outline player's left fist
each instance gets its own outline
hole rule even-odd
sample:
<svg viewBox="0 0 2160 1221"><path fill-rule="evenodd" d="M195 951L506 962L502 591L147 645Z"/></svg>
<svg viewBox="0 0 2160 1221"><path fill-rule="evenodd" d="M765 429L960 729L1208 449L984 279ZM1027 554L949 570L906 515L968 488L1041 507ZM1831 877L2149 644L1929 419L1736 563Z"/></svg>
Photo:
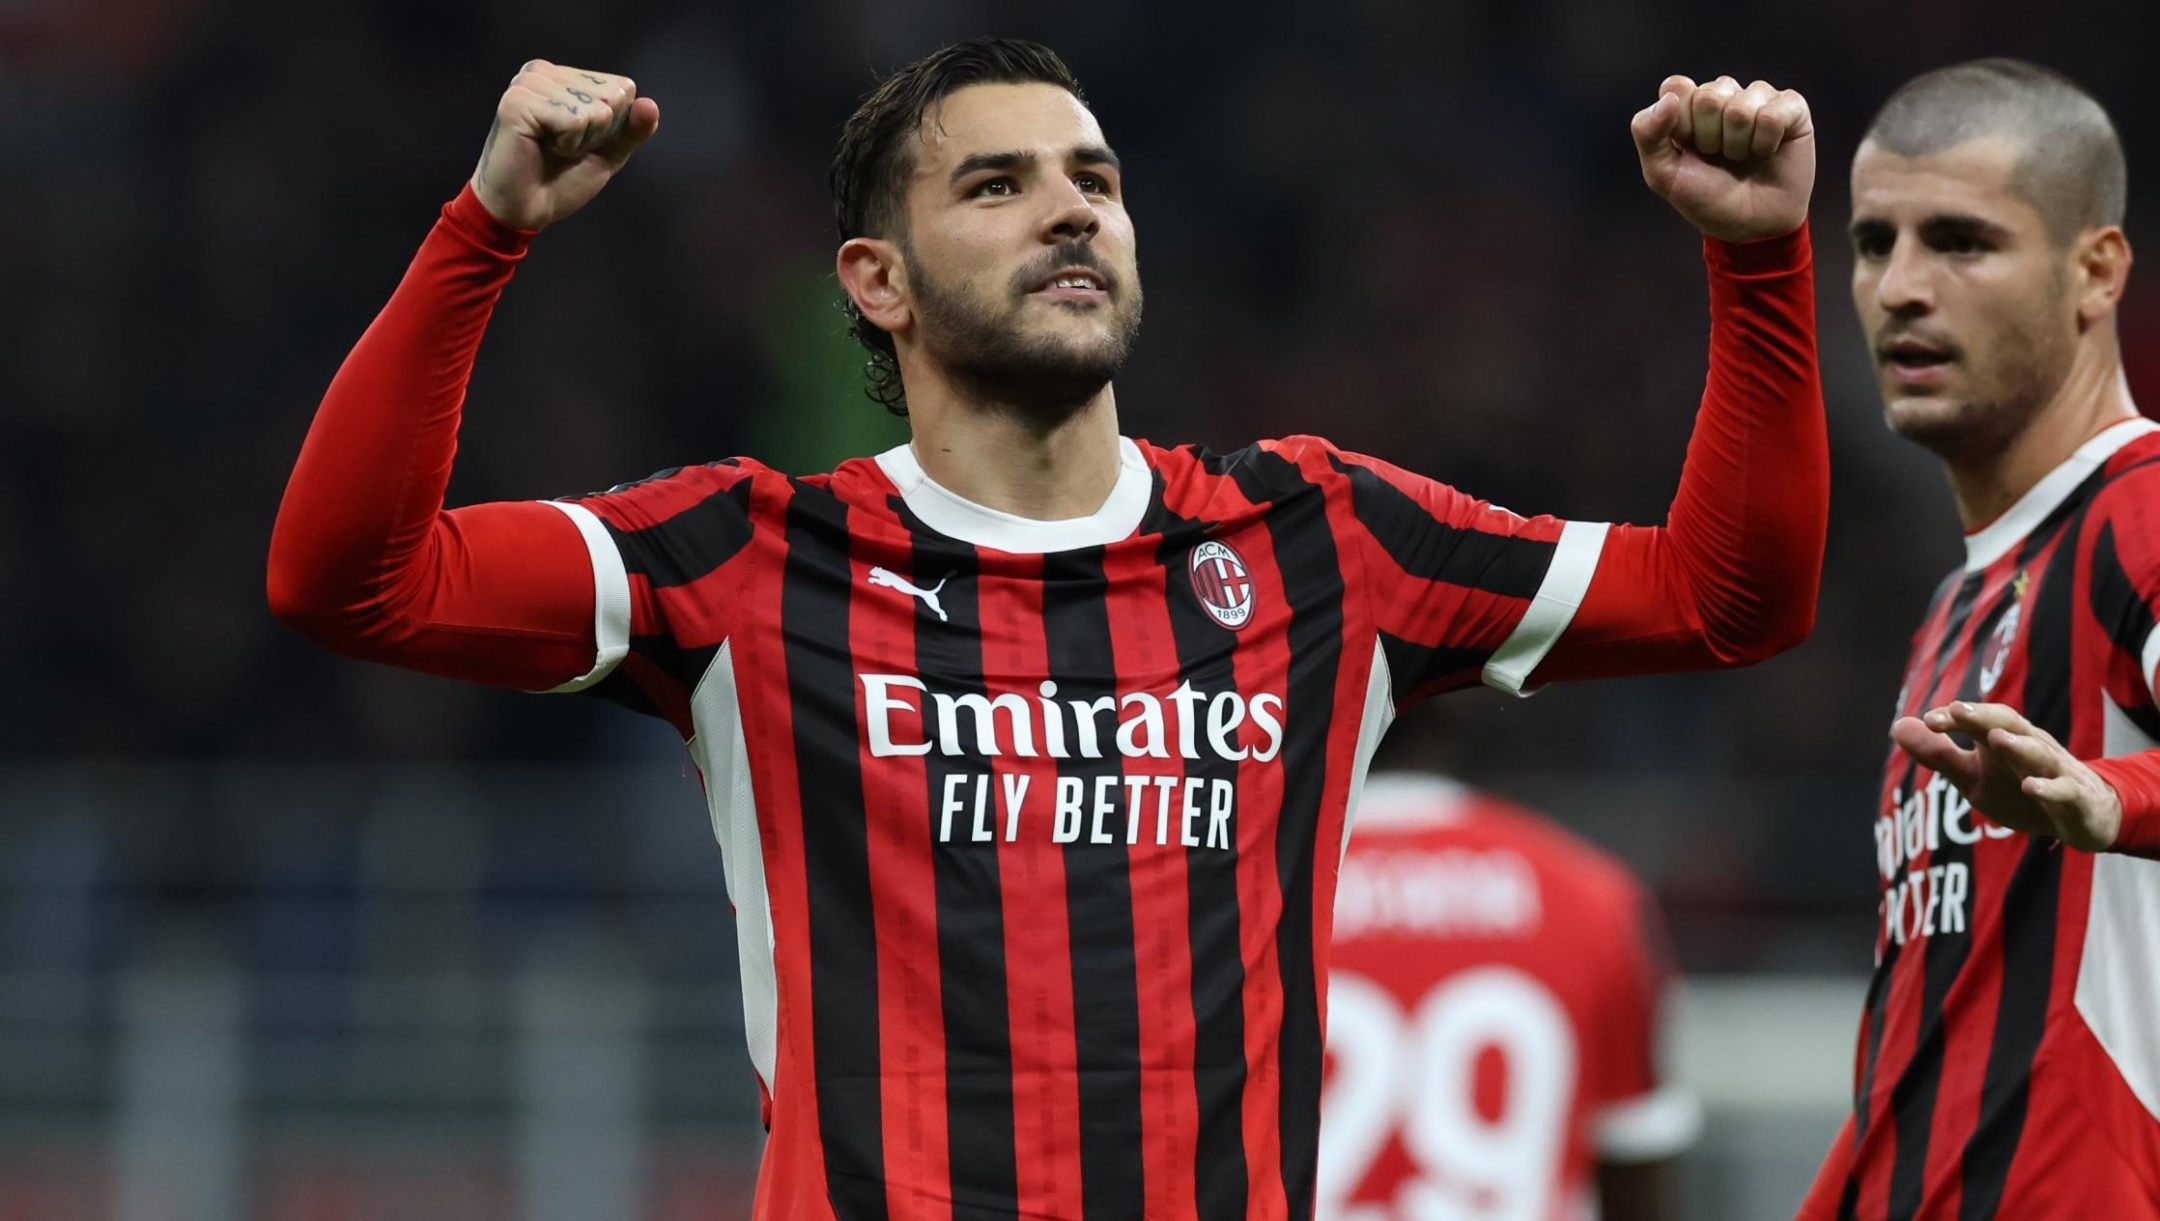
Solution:
<svg viewBox="0 0 2160 1221"><path fill-rule="evenodd" d="M1805 222L1815 174L1815 134L1808 105L1801 95L1758 80L1744 87L1728 75L1700 85L1687 76L1673 75L1660 84L1658 100L1634 115L1631 128L1646 183L1706 235L1732 243L1789 233Z"/></svg>
<svg viewBox="0 0 2160 1221"><path fill-rule="evenodd" d="M2050 735L2007 706L1958 701L1894 723L1891 736L1910 756L1952 782L1974 807L1995 822L2028 833L2054 836L2070 847L2097 852L2111 847L2120 831L2122 806L2115 789ZM1954 731L1968 735L1975 745L1966 751L1947 735Z"/></svg>

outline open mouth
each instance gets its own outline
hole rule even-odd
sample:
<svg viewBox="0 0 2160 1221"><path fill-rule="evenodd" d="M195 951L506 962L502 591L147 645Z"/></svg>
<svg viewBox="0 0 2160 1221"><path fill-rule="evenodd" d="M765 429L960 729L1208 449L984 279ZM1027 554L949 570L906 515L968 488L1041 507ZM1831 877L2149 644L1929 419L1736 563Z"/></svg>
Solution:
<svg viewBox="0 0 2160 1221"><path fill-rule="evenodd" d="M1098 300L1108 294L1108 278L1102 274L1085 268L1065 268L1046 278L1032 291L1032 295L1040 295L1062 300Z"/></svg>

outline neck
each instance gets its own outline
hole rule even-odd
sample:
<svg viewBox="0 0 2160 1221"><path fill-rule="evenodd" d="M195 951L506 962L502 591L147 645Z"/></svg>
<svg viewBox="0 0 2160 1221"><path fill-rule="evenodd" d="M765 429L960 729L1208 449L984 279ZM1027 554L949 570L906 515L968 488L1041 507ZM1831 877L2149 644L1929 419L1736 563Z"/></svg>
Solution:
<svg viewBox="0 0 2160 1221"><path fill-rule="evenodd" d="M926 387L929 393L917 394L917 378L908 378L912 452L927 475L945 489L985 507L1033 520L1054 521L1089 516L1102 507L1116 484L1120 467L1118 420L1112 386L1106 385L1074 413L1053 424L1043 424L1006 405L971 400L940 384Z"/></svg>
<svg viewBox="0 0 2160 1221"><path fill-rule="evenodd" d="M1968 532L1986 525L2011 507L2043 477L2067 460L2079 446L2107 427L2138 415L2115 348L2096 349L2081 355L2048 402L2001 451L1967 460L1946 460L1945 466L1963 526Z"/></svg>

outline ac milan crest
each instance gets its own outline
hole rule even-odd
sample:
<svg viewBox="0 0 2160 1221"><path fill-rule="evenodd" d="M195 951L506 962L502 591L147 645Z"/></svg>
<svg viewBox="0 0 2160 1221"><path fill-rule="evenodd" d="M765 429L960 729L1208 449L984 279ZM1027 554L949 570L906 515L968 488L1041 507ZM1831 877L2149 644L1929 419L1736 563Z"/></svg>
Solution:
<svg viewBox="0 0 2160 1221"><path fill-rule="evenodd" d="M1227 544L1211 540L1196 546L1190 554L1189 570L1194 592L1202 606L1217 623L1233 631L1241 629L1251 619L1255 604L1254 583L1241 556Z"/></svg>

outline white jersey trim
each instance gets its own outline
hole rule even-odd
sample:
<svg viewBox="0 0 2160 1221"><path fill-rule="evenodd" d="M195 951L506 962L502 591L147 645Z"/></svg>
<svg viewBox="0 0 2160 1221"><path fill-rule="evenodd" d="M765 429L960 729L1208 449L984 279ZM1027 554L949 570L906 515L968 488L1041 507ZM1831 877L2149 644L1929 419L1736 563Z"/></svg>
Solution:
<svg viewBox="0 0 2160 1221"><path fill-rule="evenodd" d="M2131 441L2160 429L2160 424L2141 417L2111 425L2080 446L2072 455L2027 491L2012 507L1988 525L1966 536L1967 572L1978 572L2003 556L2043 520L2095 470Z"/></svg>
<svg viewBox="0 0 2160 1221"><path fill-rule="evenodd" d="M1655 1161L1677 1155L1695 1142L1702 1127L1702 1109L1693 1095L1675 1085L1665 1085L1637 1098L1613 1104L1595 1113L1591 1121L1595 1147L1599 1160L1628 1163Z"/></svg>
<svg viewBox="0 0 2160 1221"><path fill-rule="evenodd" d="M2160 625L2156 625L2153 631L2148 634L2141 651L2142 674L2149 694L2156 704L2160 704L2160 672L2160 640Z"/></svg>
<svg viewBox="0 0 2160 1221"><path fill-rule="evenodd" d="M2153 1015L2160 1012L2160 959L2153 948L2160 945L2160 862L2112 853L2095 854L2087 921L2074 998L2076 1009L2146 1111L2160 1121L2160 1044L2150 1032ZM2153 748L2157 745L2112 700L2103 696L2104 756L2113 757Z"/></svg>
<svg viewBox="0 0 2160 1221"><path fill-rule="evenodd" d="M933 530L962 542L1015 554L1042 554L1110 544L1130 537L1139 526L1152 497L1153 476L1136 443L1122 436L1118 438L1120 464L1116 482L1104 503L1093 513L1083 517L1050 521L1027 518L979 505L939 485L924 472L909 445L904 444L877 455L876 462L900 492L909 509Z"/></svg>
<svg viewBox="0 0 2160 1221"><path fill-rule="evenodd" d="M594 666L586 674L550 689L548 693L576 692L589 687L606 677L628 652L631 614L629 588L623 559L606 527L592 511L581 505L557 501L542 502L564 513L577 527L586 544L593 570L595 594L594 627L596 658Z"/></svg>
<svg viewBox="0 0 2160 1221"><path fill-rule="evenodd" d="M1566 630L1586 595L1609 530L1608 523L1566 522L1546 575L1516 629L1486 663L1481 677L1486 684L1515 695L1531 694L1523 688L1530 675Z"/></svg>
<svg viewBox="0 0 2160 1221"><path fill-rule="evenodd" d="M777 1011L776 941L765 875L755 797L729 641L725 641L691 696L691 715L695 731L688 748L703 777L714 834L722 852L727 891L734 908L746 1038L752 1064L769 1096L774 1094L778 1024Z"/></svg>
<svg viewBox="0 0 2160 1221"><path fill-rule="evenodd" d="M1348 800L1345 808L1341 850L1338 857L1338 866L1347 851L1351 833L1364 797L1369 767L1380 743L1396 718L1391 672L1381 638L1376 633L1365 702L1361 716Z"/></svg>

